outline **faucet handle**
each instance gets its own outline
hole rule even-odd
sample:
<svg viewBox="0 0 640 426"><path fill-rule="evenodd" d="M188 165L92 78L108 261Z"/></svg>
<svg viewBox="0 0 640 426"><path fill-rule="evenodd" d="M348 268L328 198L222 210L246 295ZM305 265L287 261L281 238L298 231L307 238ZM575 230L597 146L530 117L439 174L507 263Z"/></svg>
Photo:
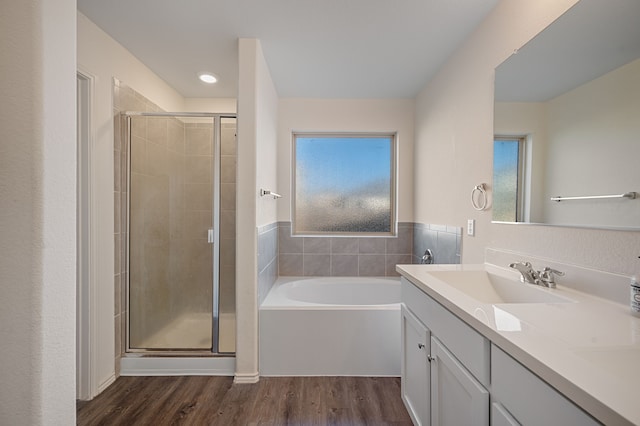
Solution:
<svg viewBox="0 0 640 426"><path fill-rule="evenodd" d="M566 274L563 272L549 267L545 267L539 274L540 279L547 287L551 288L555 288L555 276L563 276Z"/></svg>
<svg viewBox="0 0 640 426"><path fill-rule="evenodd" d="M542 272L542 273L551 275L552 277L554 274L559 276L563 276L566 274L563 272L549 267L545 267Z"/></svg>

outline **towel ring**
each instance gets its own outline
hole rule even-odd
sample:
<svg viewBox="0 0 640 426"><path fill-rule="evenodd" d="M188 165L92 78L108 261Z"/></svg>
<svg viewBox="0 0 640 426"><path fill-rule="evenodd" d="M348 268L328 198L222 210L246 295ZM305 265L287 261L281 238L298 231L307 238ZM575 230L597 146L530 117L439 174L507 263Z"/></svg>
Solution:
<svg viewBox="0 0 640 426"><path fill-rule="evenodd" d="M485 183L480 184L475 186L471 193L471 202L474 209L478 211L482 211L486 208L487 204L487 194L485 188ZM476 202L476 192L479 192L478 199Z"/></svg>

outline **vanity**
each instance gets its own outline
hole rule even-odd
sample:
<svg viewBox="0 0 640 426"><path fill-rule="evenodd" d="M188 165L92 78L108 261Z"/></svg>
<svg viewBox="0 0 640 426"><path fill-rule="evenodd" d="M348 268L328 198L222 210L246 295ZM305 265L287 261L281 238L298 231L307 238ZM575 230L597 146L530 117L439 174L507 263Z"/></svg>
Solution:
<svg viewBox="0 0 640 426"><path fill-rule="evenodd" d="M631 316L626 305L584 293L558 283L558 288L552 289L519 282L519 272L485 263L481 265L398 265L397 270L402 276L402 397L415 425L640 425L640 402L638 396L640 349L640 319Z"/></svg>

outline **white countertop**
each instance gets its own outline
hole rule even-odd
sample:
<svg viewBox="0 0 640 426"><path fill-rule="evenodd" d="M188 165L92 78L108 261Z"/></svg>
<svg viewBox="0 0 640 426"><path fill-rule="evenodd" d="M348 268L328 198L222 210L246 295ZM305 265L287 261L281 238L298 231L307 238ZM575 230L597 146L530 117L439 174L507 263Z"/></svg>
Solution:
<svg viewBox="0 0 640 426"><path fill-rule="evenodd" d="M630 315L628 306L590 295L558 284L556 289L539 288L572 299L572 303L537 303L493 304L481 303L429 273L433 271L454 271L489 270L498 274L518 279L520 273L486 265L397 265L397 271L430 296L597 419L607 425L640 425L640 319Z"/></svg>

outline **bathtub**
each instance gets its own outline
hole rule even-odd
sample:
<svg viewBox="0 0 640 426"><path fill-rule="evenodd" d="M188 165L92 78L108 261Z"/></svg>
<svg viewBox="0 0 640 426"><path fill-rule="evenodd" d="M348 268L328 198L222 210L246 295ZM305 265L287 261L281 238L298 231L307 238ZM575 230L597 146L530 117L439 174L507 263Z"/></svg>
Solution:
<svg viewBox="0 0 640 426"><path fill-rule="evenodd" d="M259 328L260 332L260 375L265 376L399 376L401 359L400 317L400 278L335 277L309 278L280 277L260 306Z"/></svg>

